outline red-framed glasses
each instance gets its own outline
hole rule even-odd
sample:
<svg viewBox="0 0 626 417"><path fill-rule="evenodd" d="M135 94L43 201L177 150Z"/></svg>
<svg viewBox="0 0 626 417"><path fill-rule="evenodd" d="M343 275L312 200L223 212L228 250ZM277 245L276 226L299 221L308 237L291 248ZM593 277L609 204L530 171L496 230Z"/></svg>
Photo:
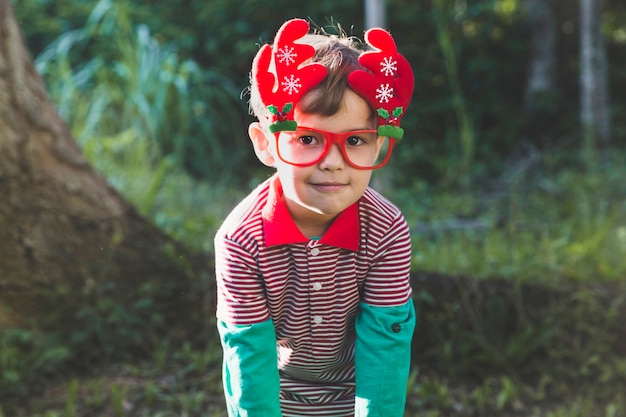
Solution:
<svg viewBox="0 0 626 417"><path fill-rule="evenodd" d="M294 131L275 132L277 154L282 161L291 165L303 167L313 165L321 161L327 154L333 144L337 144L346 162L352 167L358 169L371 170L380 168L387 163L391 155L396 139L378 135L377 130L358 130L339 133L329 132L307 127L299 127Z"/></svg>

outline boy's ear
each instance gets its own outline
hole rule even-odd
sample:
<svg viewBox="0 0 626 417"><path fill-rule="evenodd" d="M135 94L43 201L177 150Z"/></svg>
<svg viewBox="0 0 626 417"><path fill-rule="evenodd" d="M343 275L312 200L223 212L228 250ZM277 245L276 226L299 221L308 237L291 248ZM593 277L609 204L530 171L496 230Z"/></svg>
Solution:
<svg viewBox="0 0 626 417"><path fill-rule="evenodd" d="M273 167L275 162L274 156L270 151L271 144L265 130L259 122L254 122L250 124L248 132L257 157L265 166Z"/></svg>

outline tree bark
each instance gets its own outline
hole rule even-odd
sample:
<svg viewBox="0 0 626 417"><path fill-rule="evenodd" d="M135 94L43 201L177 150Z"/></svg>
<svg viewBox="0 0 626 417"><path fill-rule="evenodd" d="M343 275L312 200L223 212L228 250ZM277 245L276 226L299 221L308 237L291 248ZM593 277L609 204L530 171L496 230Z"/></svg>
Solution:
<svg viewBox="0 0 626 417"><path fill-rule="evenodd" d="M606 44L601 28L601 0L580 0L580 88L580 120L583 131L583 138L588 151L597 146L608 147L611 142L611 131L608 80L608 70Z"/></svg>
<svg viewBox="0 0 626 417"><path fill-rule="evenodd" d="M130 302L141 285L150 283L158 298L158 308L182 314L191 314L199 308L198 294L190 293L201 271L195 268L188 253L144 219L91 167L58 114L47 93L43 80L37 72L23 40L9 0L0 0L0 306L0 329L20 325L51 313L49 309L62 308L71 316L82 303L93 302L107 287L109 296ZM181 296L168 298L173 291ZM166 285L170 291L160 291Z"/></svg>

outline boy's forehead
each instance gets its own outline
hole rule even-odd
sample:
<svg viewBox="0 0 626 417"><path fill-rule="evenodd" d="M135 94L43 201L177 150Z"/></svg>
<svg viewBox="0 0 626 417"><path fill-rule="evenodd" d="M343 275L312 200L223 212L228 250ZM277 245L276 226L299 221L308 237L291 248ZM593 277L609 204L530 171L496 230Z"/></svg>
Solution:
<svg viewBox="0 0 626 417"><path fill-rule="evenodd" d="M317 88L308 92L302 96L296 105L296 108L299 108L300 110L305 109L310 107L313 102L319 99L322 92Z"/></svg>
<svg viewBox="0 0 626 417"><path fill-rule="evenodd" d="M349 87L345 87L340 93L342 98L339 106L337 110L337 113L348 110L348 106L351 104L357 103L369 109L371 117L375 117L375 111L366 99L361 96ZM320 97L325 93L320 88L316 88L303 95L302 97L296 104L296 109L303 113L311 113L306 110L310 109L313 104L324 97ZM350 100L349 100L345 97L350 97Z"/></svg>
<svg viewBox="0 0 626 417"><path fill-rule="evenodd" d="M343 130L352 130L367 129L375 127L376 117L375 112L367 101L359 95L350 89L346 87L341 101L335 113L331 114L324 114L313 111L309 111L311 102L318 98L319 92L312 91L303 96L296 106L294 114L296 121L300 124L305 119L310 120L311 118L335 125L340 124Z"/></svg>

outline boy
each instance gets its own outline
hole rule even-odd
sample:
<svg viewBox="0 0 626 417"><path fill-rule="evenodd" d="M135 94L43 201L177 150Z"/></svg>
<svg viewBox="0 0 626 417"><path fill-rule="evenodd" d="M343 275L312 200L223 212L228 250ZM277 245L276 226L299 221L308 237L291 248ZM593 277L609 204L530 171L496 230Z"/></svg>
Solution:
<svg viewBox="0 0 626 417"><path fill-rule="evenodd" d="M265 44L254 59L251 80L251 106L258 119L248 130L257 157L262 163L276 168L276 174L257 188L230 213L215 238L218 297L217 318L224 354L223 382L229 416L270 417L320 416L399 417L404 413L410 358L410 346L415 320L409 277L411 254L409 228L398 209L368 186L372 171L386 164L395 142L403 137L399 123L413 92L413 74L407 61L396 51L395 43L387 32L377 28L366 32L366 41L373 49L363 53L348 39L309 33L309 23L298 18L286 22L277 33L273 47Z"/></svg>

